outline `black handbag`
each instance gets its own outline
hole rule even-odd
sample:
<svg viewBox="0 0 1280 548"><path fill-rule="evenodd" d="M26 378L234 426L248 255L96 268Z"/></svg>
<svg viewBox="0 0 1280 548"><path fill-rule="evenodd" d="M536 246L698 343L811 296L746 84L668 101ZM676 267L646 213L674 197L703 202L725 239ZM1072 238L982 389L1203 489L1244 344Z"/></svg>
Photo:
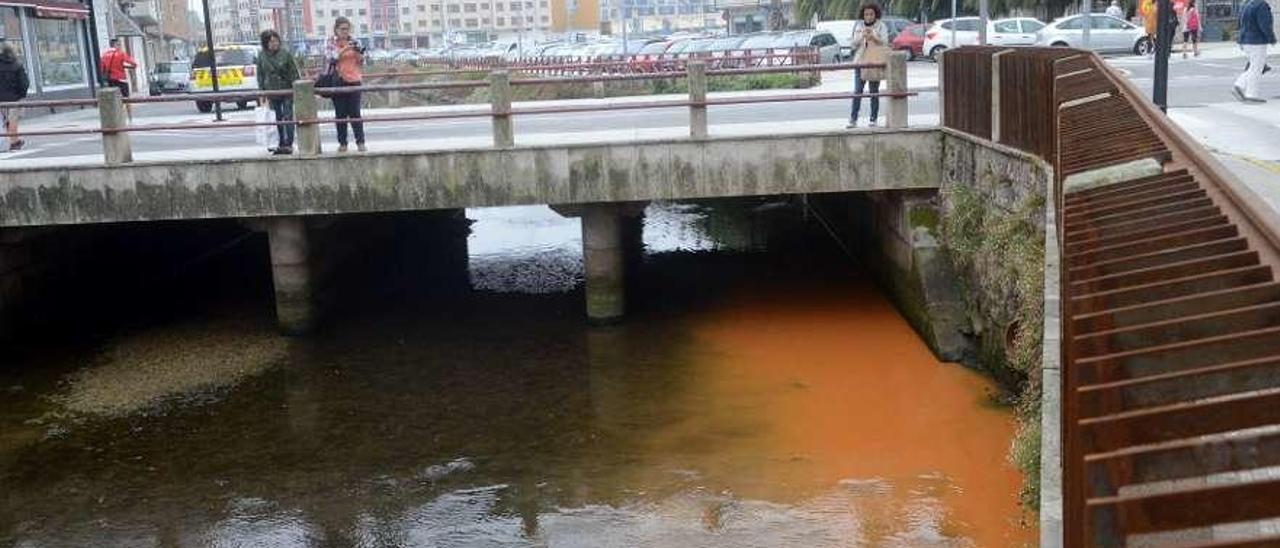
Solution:
<svg viewBox="0 0 1280 548"><path fill-rule="evenodd" d="M331 98L334 94L325 92L325 88L334 88L342 86L343 82L339 76L336 67L336 63L331 61L328 66L327 70L318 77L315 82L316 94L325 98Z"/></svg>

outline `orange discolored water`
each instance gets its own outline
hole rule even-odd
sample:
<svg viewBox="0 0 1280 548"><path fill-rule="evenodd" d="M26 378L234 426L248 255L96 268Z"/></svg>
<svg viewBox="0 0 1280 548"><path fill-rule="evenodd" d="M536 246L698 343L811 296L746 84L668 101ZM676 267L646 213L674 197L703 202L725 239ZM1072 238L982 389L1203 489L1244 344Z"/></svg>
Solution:
<svg viewBox="0 0 1280 548"><path fill-rule="evenodd" d="M827 512L849 521L849 545L946 545L1019 546L1033 542L1036 530L1025 525L1016 494L1022 478L1005 457L1016 428L1011 412L989 405L992 383L972 370L938 361L882 295L865 287L827 287L784 293L742 293L724 307L705 314L692 323L695 344L703 354L689 373L681 396L689 407L704 410L668 427L651 432L642 443L653 454L678 456L679 465L702 470L709 484L729 486L736 497L824 507ZM708 433L718 433L702 453L689 447Z"/></svg>

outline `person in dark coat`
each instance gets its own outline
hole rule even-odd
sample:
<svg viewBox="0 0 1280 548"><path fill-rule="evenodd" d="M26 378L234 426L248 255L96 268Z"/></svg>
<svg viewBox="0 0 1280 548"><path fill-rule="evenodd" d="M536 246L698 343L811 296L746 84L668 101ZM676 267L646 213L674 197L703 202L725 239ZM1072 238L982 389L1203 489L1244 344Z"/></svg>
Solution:
<svg viewBox="0 0 1280 548"><path fill-rule="evenodd" d="M17 56L12 46L8 44L0 44L0 103L10 103L19 101L27 97L29 82L27 73L22 64L18 61ZM20 109L12 107L0 107L0 113L2 117L10 151L20 150L25 142L18 137L18 122Z"/></svg>

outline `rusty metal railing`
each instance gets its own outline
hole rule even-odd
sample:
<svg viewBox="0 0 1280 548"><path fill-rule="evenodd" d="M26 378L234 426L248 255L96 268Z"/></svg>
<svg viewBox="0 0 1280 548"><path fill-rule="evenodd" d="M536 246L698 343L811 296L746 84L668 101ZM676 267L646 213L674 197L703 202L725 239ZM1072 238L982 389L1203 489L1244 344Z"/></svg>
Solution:
<svg viewBox="0 0 1280 548"><path fill-rule="evenodd" d="M492 118L494 146L505 147L514 145L513 117L567 113L664 108L687 108L690 113L689 135L693 138L704 138L707 134L706 108L716 106L795 101L813 101L867 97L882 97L890 100L888 127L906 127L906 99L916 93L907 90L905 56L895 55L888 64L857 64L799 65L708 70L702 62L692 62L685 71L658 73L599 73L582 76L560 76L511 79L509 71L493 71L487 80L446 82L368 83L356 86L317 89L311 80L298 81L292 90L223 92L124 98L113 88L101 89L96 100L26 101L0 104L0 108L44 108L64 106L98 106L101 122L98 127L61 128L42 130L22 130L15 135L20 138L77 135L100 135L103 141L104 159L107 164L129 163L133 158L130 134L152 131L187 131L243 129L260 127L295 126L297 130L297 152L303 156L320 155L320 125L327 123L373 123L475 118ZM885 68L889 81L888 91L880 93L804 93L747 97L707 98L707 81L709 77L787 72L817 72L861 68ZM415 90L468 90L489 89L490 103L487 109L363 116L359 118L323 118L318 115L320 96L329 97L346 94L370 92L396 93ZM688 84L688 100L655 100L600 104L526 107L512 108L512 90L514 86L575 85L610 82L685 79ZM292 98L294 106L293 119L267 122L241 121L200 124L135 124L131 122L130 109L157 103L190 102L249 102L273 98Z"/></svg>
<svg viewBox="0 0 1280 548"><path fill-rule="evenodd" d="M979 65L967 57L998 56L997 80L1014 77L1017 88L997 83L998 95L978 89L969 99L994 105L992 138L1045 157L1055 167L1053 189L1061 254L1062 351L1063 543L1067 546L1172 545L1185 546L1280 546L1280 535L1262 521L1280 518L1280 367L1280 284L1274 276L1280 265L1280 221L1252 192L1153 106L1137 88L1093 54L1066 49L999 51L964 48L946 54L943 89L970 75L952 73L954 68ZM1143 168L1146 175L1087 189L1069 188L1077 176L1096 176L1109 167ZM1002 123L1007 108L1021 118L1025 131L1013 136ZM982 130L979 122L960 116L945 118L975 135Z"/></svg>

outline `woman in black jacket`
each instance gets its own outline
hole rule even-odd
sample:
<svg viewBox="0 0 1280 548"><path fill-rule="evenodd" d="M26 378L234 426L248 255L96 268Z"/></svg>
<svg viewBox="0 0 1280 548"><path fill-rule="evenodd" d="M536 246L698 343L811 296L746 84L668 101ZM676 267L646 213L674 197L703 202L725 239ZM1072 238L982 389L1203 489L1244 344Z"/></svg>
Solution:
<svg viewBox="0 0 1280 548"><path fill-rule="evenodd" d="M26 97L29 84L28 76L25 69L17 59L14 49L9 44L0 44L0 103L7 103L20 101ZM8 151L15 151L21 149L25 142L17 136L18 128L18 114L21 109L10 107L0 107L0 111L9 143Z"/></svg>

